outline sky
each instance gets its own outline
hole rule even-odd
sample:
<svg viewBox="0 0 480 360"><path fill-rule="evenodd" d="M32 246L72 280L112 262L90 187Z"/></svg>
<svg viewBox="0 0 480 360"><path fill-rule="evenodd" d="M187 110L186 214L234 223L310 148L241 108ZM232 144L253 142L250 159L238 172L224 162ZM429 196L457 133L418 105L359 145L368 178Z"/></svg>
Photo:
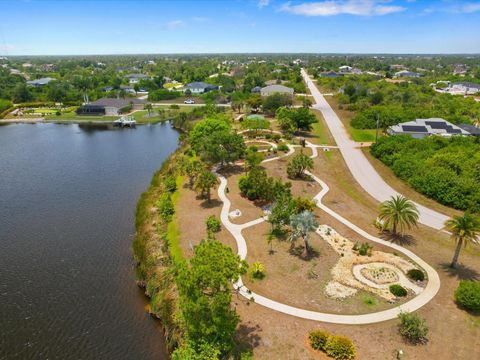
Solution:
<svg viewBox="0 0 480 360"><path fill-rule="evenodd" d="M89 1L13 0L0 0L2 19L0 23L0 55L63 55L165 53L273 53L281 52L317 53L480 53L480 0L290 0L245 0L135 1L93 0Z"/></svg>

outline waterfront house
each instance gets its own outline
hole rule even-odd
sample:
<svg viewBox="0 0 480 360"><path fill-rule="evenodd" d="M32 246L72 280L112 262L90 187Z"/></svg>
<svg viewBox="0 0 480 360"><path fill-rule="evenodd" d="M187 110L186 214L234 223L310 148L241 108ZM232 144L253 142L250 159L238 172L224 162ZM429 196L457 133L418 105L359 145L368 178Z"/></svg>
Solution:
<svg viewBox="0 0 480 360"><path fill-rule="evenodd" d="M140 99L134 98L102 98L98 100L84 105L83 105L77 109L77 115L97 115L116 116L131 110L143 110L146 101Z"/></svg>

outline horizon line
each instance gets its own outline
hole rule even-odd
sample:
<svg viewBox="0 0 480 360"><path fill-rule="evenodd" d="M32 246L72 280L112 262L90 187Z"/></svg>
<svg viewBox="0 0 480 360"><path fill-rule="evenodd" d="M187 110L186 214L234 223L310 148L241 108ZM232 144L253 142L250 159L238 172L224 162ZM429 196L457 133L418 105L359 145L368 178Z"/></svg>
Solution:
<svg viewBox="0 0 480 360"><path fill-rule="evenodd" d="M423 53L421 52L406 52L402 53L390 52L364 52L366 53L358 52L188 52L156 53L150 53L147 52L143 53L105 53L75 54L8 54L0 55L2 57L39 57L58 56L62 57L71 56L127 56L150 55L227 55L365 55L421 55L460 56L480 56L480 52L467 53L465 52L446 52L442 53L428 52Z"/></svg>

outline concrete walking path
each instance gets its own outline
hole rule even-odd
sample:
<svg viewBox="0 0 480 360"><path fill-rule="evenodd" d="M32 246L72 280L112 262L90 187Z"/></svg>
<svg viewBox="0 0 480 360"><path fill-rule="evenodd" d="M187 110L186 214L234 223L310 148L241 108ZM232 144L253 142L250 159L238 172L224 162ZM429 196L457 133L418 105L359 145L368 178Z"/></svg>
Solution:
<svg viewBox="0 0 480 360"><path fill-rule="evenodd" d="M391 309L374 313L357 315L342 315L325 313L303 309L287 305L255 293L246 288L241 278L234 284L234 288L242 295L258 304L283 313L306 319L339 324L350 324L355 325L376 323L396 318L401 311L413 312L426 304L436 295L440 287L440 280L436 271L419 257L409 250L376 237L369 234L335 212L322 203L322 198L329 190L329 186L313 174L309 172L312 177L323 188L314 198L318 207L326 212L353 230L371 241L384 245L404 254L426 271L428 279L427 285L421 293L406 303ZM243 224L233 224L229 218L231 203L226 195L227 179L221 175L217 174L220 180L218 195L223 204L221 212L221 222L232 235L237 243L238 253L241 259L246 259L247 253L247 243L242 233L243 229L256 225L266 220L266 216ZM318 157L318 147L308 142L307 147L311 148L313 158ZM295 151L291 145L289 155Z"/></svg>
<svg viewBox="0 0 480 360"><path fill-rule="evenodd" d="M312 107L321 111L326 123L332 134L350 171L355 179L367 193L380 202L389 200L392 196L401 195L384 181L363 153L358 144L351 139L345 127L342 122L305 71L301 69L302 75L313 96L315 103ZM416 203L416 205L420 213L419 222L423 224L438 230L443 229L445 221L450 217Z"/></svg>

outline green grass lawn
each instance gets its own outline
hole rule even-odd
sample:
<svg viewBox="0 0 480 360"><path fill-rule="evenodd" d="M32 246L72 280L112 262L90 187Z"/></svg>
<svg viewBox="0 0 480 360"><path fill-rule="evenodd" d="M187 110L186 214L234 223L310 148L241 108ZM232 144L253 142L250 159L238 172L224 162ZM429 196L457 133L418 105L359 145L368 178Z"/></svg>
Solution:
<svg viewBox="0 0 480 360"><path fill-rule="evenodd" d="M182 261L184 257L183 258L183 253L179 243L179 239L180 233L178 225L178 221L176 213L172 216L172 220L168 223L166 236L170 247L170 252L172 257L174 261ZM184 176L178 176L176 180L177 185L177 189L172 195L172 200L174 208L178 202L180 195L179 189L183 186L184 180Z"/></svg>
<svg viewBox="0 0 480 360"><path fill-rule="evenodd" d="M376 129L356 129L352 127L349 127L348 129L351 136L354 141L359 142L374 142L375 140ZM381 134L381 132L379 132L379 137Z"/></svg>
<svg viewBox="0 0 480 360"><path fill-rule="evenodd" d="M34 109L33 112L35 114L55 114L55 113L60 110L55 108L50 108L48 109Z"/></svg>
<svg viewBox="0 0 480 360"><path fill-rule="evenodd" d="M313 110L318 120L317 122L312 125L312 133L317 137L318 141L319 144L328 145L335 145L334 141L331 135L330 134L329 130L325 124L321 114L318 110Z"/></svg>

